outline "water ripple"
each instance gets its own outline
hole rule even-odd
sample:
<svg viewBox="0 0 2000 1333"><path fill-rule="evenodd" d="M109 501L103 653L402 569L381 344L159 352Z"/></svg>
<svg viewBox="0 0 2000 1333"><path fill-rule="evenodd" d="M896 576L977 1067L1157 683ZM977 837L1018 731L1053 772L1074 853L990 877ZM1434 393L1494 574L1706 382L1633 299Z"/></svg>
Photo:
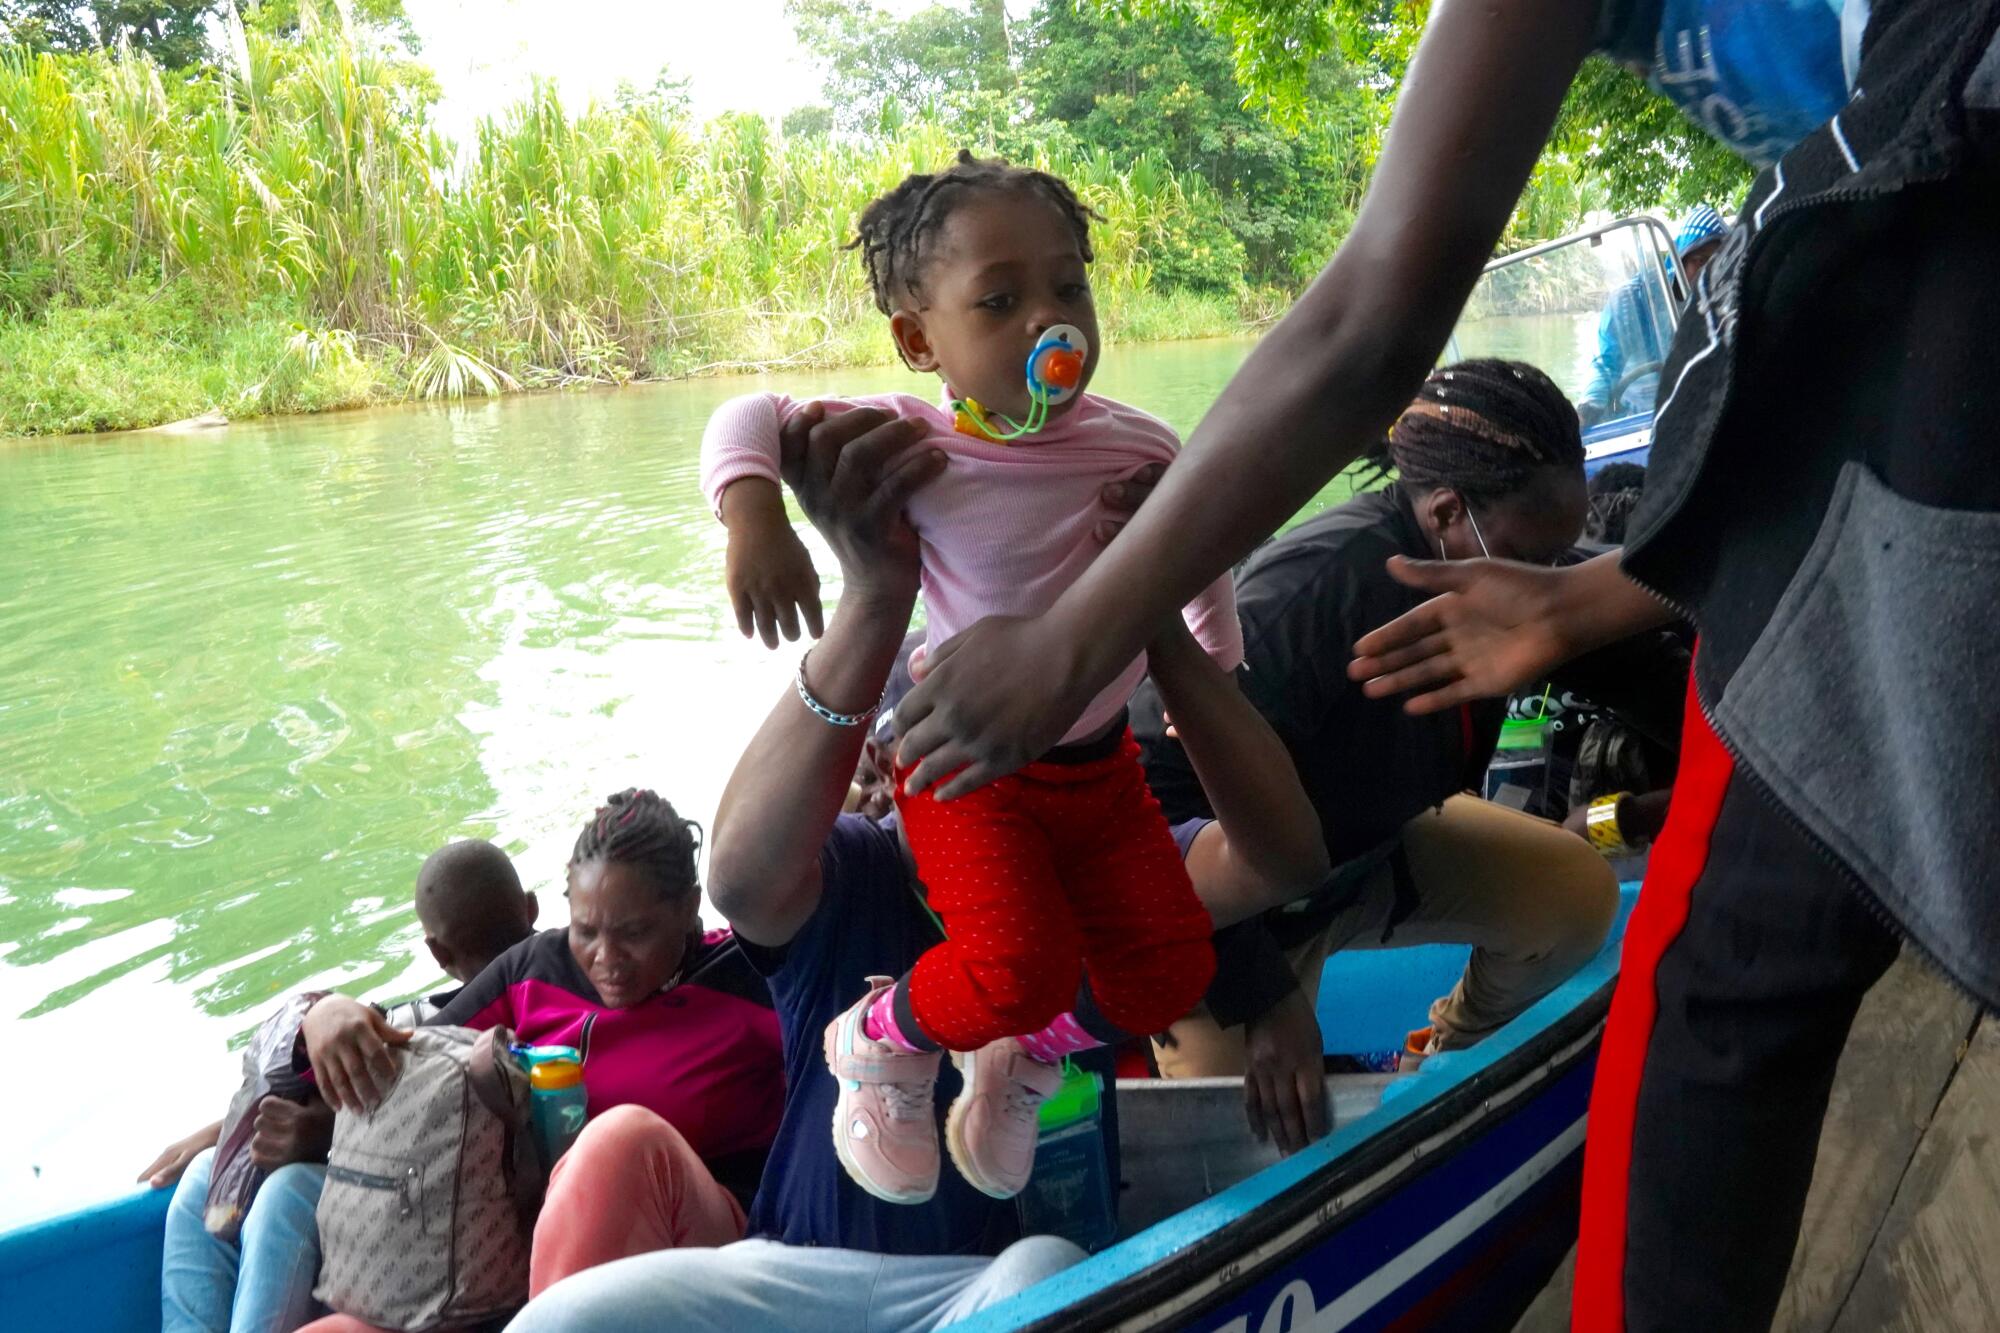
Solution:
<svg viewBox="0 0 2000 1333"><path fill-rule="evenodd" d="M24 1143L58 1193L106 1158L102 1129L71 1104L114 1103L104 1066L70 1029L83 1016L143 1032L160 1123L114 1145L127 1178L165 1138L218 1115L229 1090L221 1038L244 1029L281 994L312 982L404 993L435 978L408 903L421 857L449 837L490 836L512 851L549 924L561 920L562 867L578 824L610 790L649 784L707 823L732 759L786 687L796 656L741 641L722 597L723 535L697 490L699 431L716 404L751 387L810 394L919 387L900 369L776 380L726 381L239 425L208 434L0 444L0 1019L61 1069L65 1098L35 1099ZM1154 388L1218 387L1241 348L1166 354ZM811 540L831 594L834 570L823 545Z"/></svg>

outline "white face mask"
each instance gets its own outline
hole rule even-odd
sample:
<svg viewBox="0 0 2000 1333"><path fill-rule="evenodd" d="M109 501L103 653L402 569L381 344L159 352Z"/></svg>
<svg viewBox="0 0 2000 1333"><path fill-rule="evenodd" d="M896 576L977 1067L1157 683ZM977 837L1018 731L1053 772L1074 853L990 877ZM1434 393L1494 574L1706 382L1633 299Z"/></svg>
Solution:
<svg viewBox="0 0 2000 1333"><path fill-rule="evenodd" d="M1465 508L1465 512L1481 550L1482 556L1491 559L1490 552L1477 523L1476 517L1468 504ZM1450 557L1446 553L1442 539L1440 534L1438 542L1441 561L1448 561Z"/></svg>

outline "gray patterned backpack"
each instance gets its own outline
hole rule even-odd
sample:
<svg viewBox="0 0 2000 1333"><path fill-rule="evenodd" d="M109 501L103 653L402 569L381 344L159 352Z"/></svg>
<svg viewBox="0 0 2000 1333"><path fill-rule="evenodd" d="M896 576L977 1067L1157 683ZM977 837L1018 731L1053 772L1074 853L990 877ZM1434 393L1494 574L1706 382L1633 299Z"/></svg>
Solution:
<svg viewBox="0 0 2000 1333"><path fill-rule="evenodd" d="M449 1026L416 1029L408 1045L395 1051L400 1070L386 1098L370 1114L338 1114L318 1216L323 1262L315 1295L334 1310L386 1328L415 1333L472 1325L510 1313L527 1299L530 1238L544 1183L529 1124L529 1081L508 1051L513 1034L503 1027L481 1032Z"/></svg>

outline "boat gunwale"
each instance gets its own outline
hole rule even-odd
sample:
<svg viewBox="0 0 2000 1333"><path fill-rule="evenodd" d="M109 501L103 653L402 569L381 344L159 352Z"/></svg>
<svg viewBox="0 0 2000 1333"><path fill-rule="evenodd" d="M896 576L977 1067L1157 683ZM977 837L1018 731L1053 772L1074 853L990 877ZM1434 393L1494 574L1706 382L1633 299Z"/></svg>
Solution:
<svg viewBox="0 0 2000 1333"><path fill-rule="evenodd" d="M1440 1160L1439 1147L1474 1133L1591 1056L1601 1035L1616 977L1615 965L1592 991L1509 1050L1399 1114L1396 1120L1189 1244L1166 1250L1142 1267L1075 1300L1009 1326L1030 1333L1087 1328L1144 1329L1194 1317L1318 1245L1342 1223ZM1232 1189L1253 1184L1255 1175Z"/></svg>

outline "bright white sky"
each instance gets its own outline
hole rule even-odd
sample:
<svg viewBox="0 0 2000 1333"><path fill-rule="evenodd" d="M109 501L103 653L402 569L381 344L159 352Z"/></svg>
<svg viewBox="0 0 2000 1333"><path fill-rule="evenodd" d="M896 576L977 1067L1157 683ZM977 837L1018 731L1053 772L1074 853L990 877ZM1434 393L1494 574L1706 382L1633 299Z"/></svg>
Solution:
<svg viewBox="0 0 2000 1333"><path fill-rule="evenodd" d="M514 100L536 74L557 80L566 104L579 108L590 98L607 99L622 81L649 86L664 67L690 80L694 114L703 120L726 110L752 110L776 118L792 108L819 100L820 70L797 45L780 0L406 0L406 10L423 43L422 59L436 71L446 95L441 115L448 132L461 133L475 117ZM902 15L932 0L877 0L878 7ZM1009 11L1025 17L1033 0L1009 0Z"/></svg>

